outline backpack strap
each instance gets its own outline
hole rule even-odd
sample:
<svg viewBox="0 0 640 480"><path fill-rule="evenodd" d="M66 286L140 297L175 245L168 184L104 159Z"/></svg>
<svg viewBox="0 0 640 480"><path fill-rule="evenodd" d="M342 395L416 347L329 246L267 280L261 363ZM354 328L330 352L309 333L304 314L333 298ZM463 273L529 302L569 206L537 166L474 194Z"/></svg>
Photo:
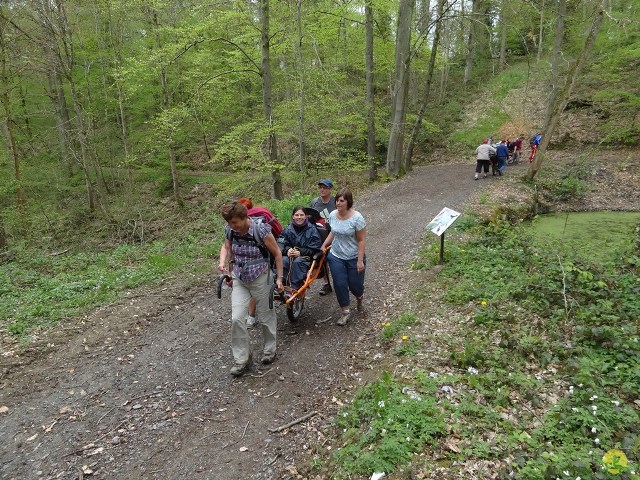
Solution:
<svg viewBox="0 0 640 480"><path fill-rule="evenodd" d="M253 236L252 237L238 235L232 228L227 228L226 237L232 244L253 246L257 247L262 255L262 258L244 262L235 262L241 268L262 263L269 263L268 274L270 278L271 268L271 264L270 253L263 241L259 235L260 224L263 223L262 218L249 217L251 221L253 232Z"/></svg>

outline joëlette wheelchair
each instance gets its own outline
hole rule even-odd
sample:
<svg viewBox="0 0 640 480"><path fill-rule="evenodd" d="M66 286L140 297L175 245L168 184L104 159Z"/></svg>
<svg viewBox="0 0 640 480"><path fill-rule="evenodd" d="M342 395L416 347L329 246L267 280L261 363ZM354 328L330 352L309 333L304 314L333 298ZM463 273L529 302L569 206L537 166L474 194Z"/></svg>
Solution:
<svg viewBox="0 0 640 480"><path fill-rule="evenodd" d="M269 308L272 309L274 305L274 301L279 301L281 305L286 305L287 318L292 322L297 322L302 314L306 295L312 283L318 278L328 278L328 266L326 262L326 254L319 250L311 259L311 264L307 273L305 280L301 286L297 289L285 285L282 291L277 291L275 281L276 278L274 274L274 283L271 287L269 297ZM327 238L329 231L321 222L320 212L307 206L304 210L308 217L309 221L313 223L319 231L322 241ZM230 281L231 277L227 274L222 274L219 278L217 288L217 297L220 299L222 295L222 288L226 281Z"/></svg>

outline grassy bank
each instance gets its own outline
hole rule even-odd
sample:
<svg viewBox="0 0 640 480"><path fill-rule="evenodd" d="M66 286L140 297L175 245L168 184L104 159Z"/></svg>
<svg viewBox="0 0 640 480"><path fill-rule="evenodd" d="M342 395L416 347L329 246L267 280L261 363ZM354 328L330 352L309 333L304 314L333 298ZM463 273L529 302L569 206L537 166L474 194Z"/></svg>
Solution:
<svg viewBox="0 0 640 480"><path fill-rule="evenodd" d="M424 337L430 335L427 319L435 312L410 312L381 325L381 341L387 343L393 363L401 363L410 374L396 375L384 373L380 380L360 390L335 420L337 438L328 468L331 478L369 478L373 472L387 472L387 478L458 478L579 479L638 478L640 407L638 400L640 380L640 302L638 276L640 264L640 234L632 228L628 230L626 248L615 263L603 261L571 243L539 244L526 229L499 222L469 229L465 243L449 243L445 267L435 278L451 320L460 319L449 336L437 339L448 343L449 358L441 358L438 368L425 369L423 362L433 356ZM427 266L436 262L438 245L425 248L417 265ZM431 295L431 286L424 285L419 296Z"/></svg>

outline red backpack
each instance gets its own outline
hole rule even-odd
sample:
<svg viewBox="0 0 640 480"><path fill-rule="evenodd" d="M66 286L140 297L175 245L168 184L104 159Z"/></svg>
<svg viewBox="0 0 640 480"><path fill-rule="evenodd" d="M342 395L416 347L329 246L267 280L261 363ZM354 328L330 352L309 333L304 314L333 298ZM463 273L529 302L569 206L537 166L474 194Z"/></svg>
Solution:
<svg viewBox="0 0 640 480"><path fill-rule="evenodd" d="M249 217L262 220L264 223L268 224L271 228L272 233L276 239L281 235L284 229L280 223L274 215L267 209L263 207L256 206L248 210Z"/></svg>

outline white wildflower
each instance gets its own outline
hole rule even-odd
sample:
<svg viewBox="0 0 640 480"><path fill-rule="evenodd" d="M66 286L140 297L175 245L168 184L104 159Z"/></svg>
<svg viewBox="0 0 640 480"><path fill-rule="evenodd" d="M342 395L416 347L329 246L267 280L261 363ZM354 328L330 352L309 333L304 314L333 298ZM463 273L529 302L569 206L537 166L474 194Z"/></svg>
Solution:
<svg viewBox="0 0 640 480"><path fill-rule="evenodd" d="M591 432L591 433L595 433L593 434L597 433L597 431L596 427L592 427Z"/></svg>
<svg viewBox="0 0 640 480"><path fill-rule="evenodd" d="M382 401L379 401L378 405L380 408L384 408L385 407L385 403L384 400L380 400Z"/></svg>
<svg viewBox="0 0 640 480"><path fill-rule="evenodd" d="M469 366L467 370L470 374L475 375L479 374L478 373L478 370L475 368L471 366Z"/></svg>
<svg viewBox="0 0 640 480"><path fill-rule="evenodd" d="M596 444L600 444L600 440L599 438L595 438L594 441Z"/></svg>

